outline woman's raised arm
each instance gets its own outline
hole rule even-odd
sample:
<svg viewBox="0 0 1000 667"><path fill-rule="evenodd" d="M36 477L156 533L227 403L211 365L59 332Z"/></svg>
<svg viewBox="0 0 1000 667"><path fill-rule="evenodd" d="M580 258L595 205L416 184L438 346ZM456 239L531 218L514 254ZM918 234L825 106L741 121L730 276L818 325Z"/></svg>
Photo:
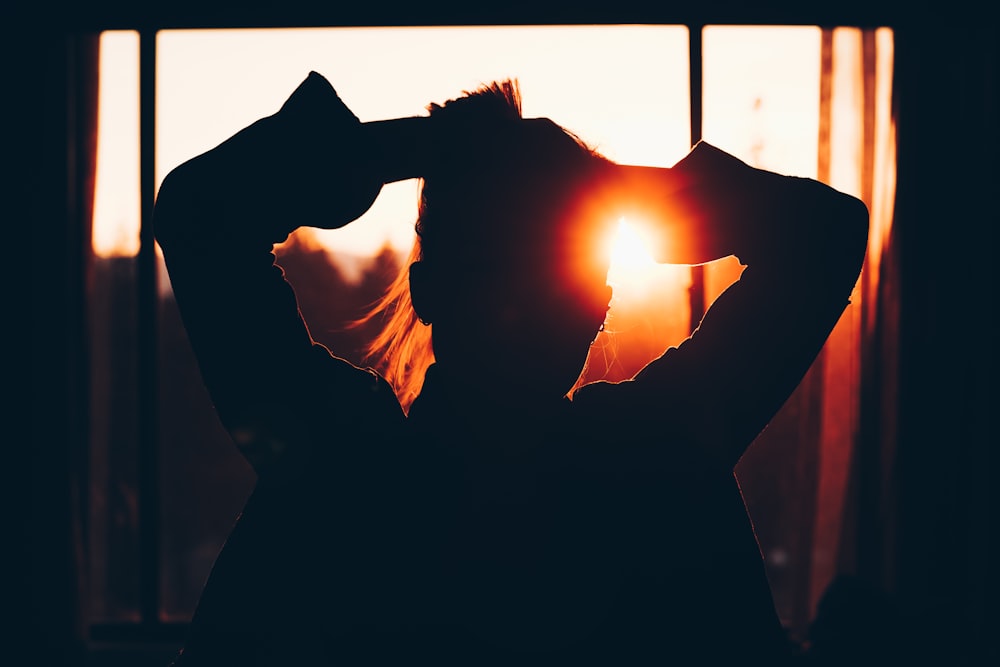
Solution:
<svg viewBox="0 0 1000 667"><path fill-rule="evenodd" d="M154 210L154 233L162 248L176 301L205 382L221 420L258 474L289 467L289 462L304 462L312 442L325 437L324 424L336 424L338 414L361 416L355 398L381 392L387 401L395 401L390 388L379 378L332 356L327 349L314 342L298 311L296 298L273 254L273 247L299 226L340 227L359 217L372 204L383 183L376 158L360 123L324 78L312 72L277 112L245 128L215 148L180 165L165 177Z"/></svg>
<svg viewBox="0 0 1000 667"><path fill-rule="evenodd" d="M633 380L616 388L638 419L648 415L666 433L682 433L710 450L717 461L732 467L791 394L817 355L847 304L861 269L867 243L868 211L860 201L812 179L785 176L751 167L720 150L702 142L671 170L629 166L619 170L630 213L647 222L645 233L653 239L655 259L667 263L698 264L734 254L746 266L740 278L712 304L692 336L645 367Z"/></svg>

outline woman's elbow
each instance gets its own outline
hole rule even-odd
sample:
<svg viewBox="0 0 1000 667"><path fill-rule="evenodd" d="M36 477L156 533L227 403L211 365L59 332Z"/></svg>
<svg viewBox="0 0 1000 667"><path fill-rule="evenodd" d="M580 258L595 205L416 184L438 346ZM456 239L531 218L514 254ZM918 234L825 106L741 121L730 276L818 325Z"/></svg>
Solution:
<svg viewBox="0 0 1000 667"><path fill-rule="evenodd" d="M161 183L155 199L152 222L155 240L163 247L170 245L175 240L185 235L185 230L196 226L195 215L197 208L197 181L192 175L192 170L189 162L176 167L168 173Z"/></svg>
<svg viewBox="0 0 1000 667"><path fill-rule="evenodd" d="M867 251L870 220L870 214L867 206L861 199L839 192L835 215L834 227L838 236L846 265L849 260L853 277L857 277L860 272Z"/></svg>

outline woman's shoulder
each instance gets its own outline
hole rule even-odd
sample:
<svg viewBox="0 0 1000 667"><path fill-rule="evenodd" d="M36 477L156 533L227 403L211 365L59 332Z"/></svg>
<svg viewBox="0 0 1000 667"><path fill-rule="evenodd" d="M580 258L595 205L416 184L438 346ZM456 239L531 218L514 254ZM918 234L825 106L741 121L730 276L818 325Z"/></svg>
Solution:
<svg viewBox="0 0 1000 667"><path fill-rule="evenodd" d="M369 367L362 367L331 353L324 346L317 344L314 347L316 356L321 358L322 376L320 380L322 400L346 419L367 420L369 427L376 426L370 422L373 418L386 425L400 423L406 418L392 385L381 374Z"/></svg>

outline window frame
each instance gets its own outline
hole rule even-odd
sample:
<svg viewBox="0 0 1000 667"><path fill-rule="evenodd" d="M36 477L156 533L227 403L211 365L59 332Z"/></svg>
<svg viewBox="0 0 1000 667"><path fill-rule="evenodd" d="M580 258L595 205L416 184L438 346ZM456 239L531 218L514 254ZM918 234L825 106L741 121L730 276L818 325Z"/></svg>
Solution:
<svg viewBox="0 0 1000 667"><path fill-rule="evenodd" d="M136 622L92 622L85 616L86 637L94 644L116 645L131 643L181 645L188 623L161 621L160 616L160 585L161 569L160 544L160 486L158 472L159 441L158 402L159 373L158 366L158 260L152 226L152 213L157 185L155 171L157 34L160 30L208 27L164 24L144 24L139 29L140 167L140 246L136 257L138 433L138 523L139 616ZM658 24L685 27L688 32L689 56L688 60L690 120L689 134L692 147L701 140L703 116L702 41L704 28L714 25L734 25L730 22L706 21L667 21ZM703 266L691 267L691 285L688 292L691 322L696 324L705 312L705 278ZM806 25L815 26L815 22L738 22L744 26ZM258 26L272 28L325 27L318 23L298 22L293 24ZM536 21L530 25L570 25L574 23ZM825 43L833 28L820 25ZM856 23L837 21L837 27L863 27ZM226 28L259 27L248 25L220 25L211 27ZM821 104L820 115L831 112ZM481 25L510 25L498 22Z"/></svg>

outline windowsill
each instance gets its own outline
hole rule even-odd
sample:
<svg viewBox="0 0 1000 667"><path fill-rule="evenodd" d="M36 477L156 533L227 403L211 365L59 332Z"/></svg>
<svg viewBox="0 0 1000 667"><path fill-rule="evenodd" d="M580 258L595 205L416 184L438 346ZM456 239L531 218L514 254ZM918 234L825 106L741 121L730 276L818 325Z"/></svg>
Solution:
<svg viewBox="0 0 1000 667"><path fill-rule="evenodd" d="M91 644L87 652L85 664L89 667L167 667L177 655L181 647L180 643L140 642L100 642Z"/></svg>

